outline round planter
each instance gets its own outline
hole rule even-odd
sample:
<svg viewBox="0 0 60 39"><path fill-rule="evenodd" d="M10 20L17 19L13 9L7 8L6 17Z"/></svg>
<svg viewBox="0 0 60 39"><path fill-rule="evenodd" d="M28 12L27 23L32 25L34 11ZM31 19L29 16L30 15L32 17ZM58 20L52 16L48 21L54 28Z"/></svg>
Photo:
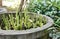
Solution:
<svg viewBox="0 0 60 39"><path fill-rule="evenodd" d="M0 39L49 39L47 38L48 36L47 37L48 33L47 29L53 25L53 21L50 17L43 15L43 18L44 16L47 20L47 23L41 27L33 28L25 30L0 30ZM1 13L0 12L0 14L1 14Z"/></svg>

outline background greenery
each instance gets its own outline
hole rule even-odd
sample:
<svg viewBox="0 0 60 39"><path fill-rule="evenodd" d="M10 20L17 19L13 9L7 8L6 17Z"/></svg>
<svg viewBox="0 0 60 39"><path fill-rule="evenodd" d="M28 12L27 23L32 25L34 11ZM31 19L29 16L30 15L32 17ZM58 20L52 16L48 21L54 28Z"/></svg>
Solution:
<svg viewBox="0 0 60 39"><path fill-rule="evenodd" d="M60 27L60 0L34 0L36 1L32 0L31 0L29 4L28 10L31 12L33 12L38 13L38 12L42 14L50 16L54 21L54 26L56 27Z"/></svg>

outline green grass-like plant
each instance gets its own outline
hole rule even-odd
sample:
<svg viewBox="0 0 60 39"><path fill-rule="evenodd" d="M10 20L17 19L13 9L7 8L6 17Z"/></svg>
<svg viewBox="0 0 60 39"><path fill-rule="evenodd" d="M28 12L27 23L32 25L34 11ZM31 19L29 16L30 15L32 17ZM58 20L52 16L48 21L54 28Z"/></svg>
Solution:
<svg viewBox="0 0 60 39"><path fill-rule="evenodd" d="M46 24L46 20L45 19L43 19L43 16L42 15L36 15L36 14L33 14L33 15L28 15L33 13L28 13L28 12L22 13L20 12L20 14L16 13L13 14L13 13L10 13L6 15L6 14L2 14L2 21L4 22L2 24L4 24L4 30L23 30L24 29L36 28L36 27L40 27L43 26L44 24ZM34 16L33 18L32 16ZM35 15L35 16L34 15ZM45 20L45 21L44 20ZM2 29L2 28L1 28Z"/></svg>

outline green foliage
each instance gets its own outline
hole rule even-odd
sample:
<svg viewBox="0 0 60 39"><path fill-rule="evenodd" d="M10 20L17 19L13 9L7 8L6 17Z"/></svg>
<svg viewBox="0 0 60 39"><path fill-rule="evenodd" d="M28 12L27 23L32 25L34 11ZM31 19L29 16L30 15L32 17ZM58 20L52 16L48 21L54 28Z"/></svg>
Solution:
<svg viewBox="0 0 60 39"><path fill-rule="evenodd" d="M16 30L28 29L33 27L34 28L39 26L39 27L43 26L44 23L42 22L43 20L42 21L43 17L42 14L40 17L40 14L38 18L36 15L35 20L33 17L33 21L30 16L31 15L26 15L30 13L25 14L25 13L21 13L19 16L17 13L15 14L15 18L13 14L9 14L7 17L5 14L3 15L2 16L3 21L5 25L3 26L5 26L4 29L9 30L13 30L11 29ZM22 16L21 18L20 15L21 15ZM32 14L31 12L30 14ZM24 15L22 15L21 14L22 14ZM35 21L35 22L34 23L34 21ZM46 22L45 21L45 23L46 23Z"/></svg>
<svg viewBox="0 0 60 39"><path fill-rule="evenodd" d="M2 17L2 18L5 24L5 29L8 30L10 29L10 23L9 25L8 16L7 18L4 14ZM5 19L5 17L6 17L6 18Z"/></svg>
<svg viewBox="0 0 60 39"><path fill-rule="evenodd" d="M54 26L59 27L60 27L60 0L35 0L37 1L33 1L33 2L29 4L28 10L31 12L33 12L37 13L38 12L42 14L50 16L54 21L54 23L55 21Z"/></svg>
<svg viewBox="0 0 60 39"><path fill-rule="evenodd" d="M33 28L40 27L44 25L45 23L46 25L46 19L45 21L43 20L47 18L43 18L43 16L39 14L34 13L33 15L33 13L29 13L25 11L23 12L17 13L18 12L14 13L5 14L7 13L3 14L2 15L2 21L3 21L2 25L4 25L4 30L21 30ZM1 29L3 29L2 26Z"/></svg>

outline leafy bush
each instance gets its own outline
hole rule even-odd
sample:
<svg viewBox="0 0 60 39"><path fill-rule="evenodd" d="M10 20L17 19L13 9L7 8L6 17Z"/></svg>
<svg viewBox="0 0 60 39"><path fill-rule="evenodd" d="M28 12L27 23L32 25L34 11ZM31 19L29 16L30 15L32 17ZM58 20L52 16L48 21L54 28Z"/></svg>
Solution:
<svg viewBox="0 0 60 39"><path fill-rule="evenodd" d="M30 4L29 2L29 6L28 10L31 12L39 13L50 16L54 21L54 26L59 27L60 27L60 0L35 0L37 1L31 0Z"/></svg>

